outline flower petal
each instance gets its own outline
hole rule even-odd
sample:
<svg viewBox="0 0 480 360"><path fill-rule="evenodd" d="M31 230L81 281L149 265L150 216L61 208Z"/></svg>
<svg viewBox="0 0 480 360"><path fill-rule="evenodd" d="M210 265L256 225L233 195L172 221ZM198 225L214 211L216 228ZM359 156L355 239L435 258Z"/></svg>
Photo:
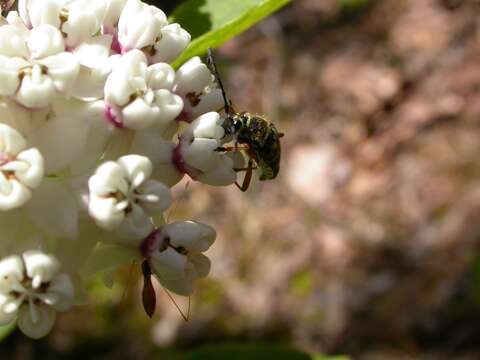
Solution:
<svg viewBox="0 0 480 360"><path fill-rule="evenodd" d="M11 96L16 92L20 84L20 69L30 64L24 60L20 58L12 58L0 55L0 95L7 95Z"/></svg>
<svg viewBox="0 0 480 360"><path fill-rule="evenodd" d="M43 337L49 333L53 327L56 319L56 313L54 309L49 306L43 305L31 305L36 308L37 314L37 318L33 319L29 310L29 306L23 305L20 309L17 323L19 328L23 333L31 338L36 339Z"/></svg>
<svg viewBox="0 0 480 360"><path fill-rule="evenodd" d="M26 273L28 277L32 278L32 287L37 288L42 284L40 283L49 282L58 271L60 267L60 263L56 258L51 255L46 254L36 250L31 250L24 252L22 256L25 264Z"/></svg>
<svg viewBox="0 0 480 360"><path fill-rule="evenodd" d="M60 53L65 51L65 46L64 42L63 37L60 31L54 26L45 24L34 28L31 30L27 41L27 45L29 50L31 59L40 59Z"/></svg>
<svg viewBox="0 0 480 360"><path fill-rule="evenodd" d="M155 49L155 55L151 58L152 62L171 62L177 58L184 50L190 42L191 38L190 34L178 24L174 23L164 26L161 30L161 34L160 41L156 42L154 47Z"/></svg>
<svg viewBox="0 0 480 360"><path fill-rule="evenodd" d="M75 81L79 73L80 68L76 58L73 54L64 52L59 54L50 56L38 61L40 63L46 66L48 70L48 74L52 79L54 83L55 89L59 92L64 92L68 94L72 85Z"/></svg>
<svg viewBox="0 0 480 360"><path fill-rule="evenodd" d="M39 188L35 189L32 198L27 205L28 212L33 223L49 235L56 238L61 238L76 239L78 232L78 206L76 200L71 192L67 189L65 185L54 180L45 180Z"/></svg>
<svg viewBox="0 0 480 360"><path fill-rule="evenodd" d="M168 64L164 63L157 63L148 67L147 72L148 86L153 89L166 89L171 90L173 87L175 79L175 72L172 67Z"/></svg>
<svg viewBox="0 0 480 360"><path fill-rule="evenodd" d="M16 27L12 25L4 25L0 27L0 55L11 57L29 58L29 56L24 35L21 30Z"/></svg>
<svg viewBox="0 0 480 360"><path fill-rule="evenodd" d="M18 102L26 107L33 109L34 108L41 108L50 104L55 94L55 85L53 81L49 76L42 74L42 71L39 66L34 66L32 70L32 74L28 74L23 77L20 87L15 98Z"/></svg>
<svg viewBox="0 0 480 360"><path fill-rule="evenodd" d="M65 311L69 309L73 304L75 299L74 294L75 296L73 284L69 276L65 274L59 274L53 278L48 289L48 292L58 295L58 300L53 306L55 310L60 311Z"/></svg>
<svg viewBox="0 0 480 360"><path fill-rule="evenodd" d="M76 107L76 104L71 101L68 104L77 111L72 113L53 117L43 126L33 133L31 139L32 143L42 154L45 160L45 173L50 174L58 172L71 164L73 160L80 156L86 143L89 126L88 119L83 118L87 115L81 108Z"/></svg>
<svg viewBox="0 0 480 360"><path fill-rule="evenodd" d="M15 285L23 280L24 276L23 274L24 270L24 266L22 260L20 256L13 255L5 258L0 261L0 294L4 293L8 293L13 290Z"/></svg>
<svg viewBox="0 0 480 360"><path fill-rule="evenodd" d="M187 265L187 258L170 247L165 250L161 252L155 252L150 259L150 263L152 267L152 271L161 279L166 280L176 280L183 279L185 275L185 268Z"/></svg>
<svg viewBox="0 0 480 360"><path fill-rule="evenodd" d="M171 244L176 247L182 247L192 252L203 252L209 249L215 240L216 236L216 233L214 229L208 225L192 221L182 221L165 225L161 230L170 237Z"/></svg>
<svg viewBox="0 0 480 360"><path fill-rule="evenodd" d="M208 257L203 254L199 253L196 253L189 256L189 260L194 266L196 273L197 278L203 278L207 276L209 274L211 266L211 263Z"/></svg>

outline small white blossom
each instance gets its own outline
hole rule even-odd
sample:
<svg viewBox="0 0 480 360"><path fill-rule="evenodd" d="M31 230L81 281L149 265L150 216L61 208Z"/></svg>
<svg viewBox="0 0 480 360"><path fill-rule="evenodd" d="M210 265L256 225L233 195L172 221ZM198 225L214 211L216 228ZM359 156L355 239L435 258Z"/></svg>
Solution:
<svg viewBox="0 0 480 360"><path fill-rule="evenodd" d="M179 68L176 73L176 79L174 88L174 92L182 97L184 101L184 107L182 113L178 119L182 121L190 122L202 114L212 111L219 111L224 107L224 102L221 91L218 87L214 78L207 66L203 63L199 57L193 57Z"/></svg>
<svg viewBox="0 0 480 360"><path fill-rule="evenodd" d="M153 272L162 284L170 290L178 294L186 296L190 295L193 291L196 280L206 277L210 270L210 260L202 253L208 250L215 240L216 235L215 230L207 225L192 221L182 221L165 225L143 241L142 248L143 255L149 260Z"/></svg>
<svg viewBox="0 0 480 360"><path fill-rule="evenodd" d="M11 96L18 102L28 108L39 108L47 106L58 93L68 94L69 88L77 76L79 69L79 64L71 53L66 52L62 34L59 30L50 25L42 25L33 29L29 32L25 32L13 25L5 25L0 27L0 95Z"/></svg>
<svg viewBox="0 0 480 360"><path fill-rule="evenodd" d="M157 181L149 179L152 171L152 165L148 158L137 155L122 156L117 162L110 161L101 165L89 181L90 196L89 201L89 212L99 226L107 230L113 230L122 226L119 232L123 237L141 238L146 236L151 229L151 224L149 220L149 215L160 213L167 209L170 205L172 200L170 190L163 184Z"/></svg>
<svg viewBox="0 0 480 360"><path fill-rule="evenodd" d="M189 124L179 136L178 143L163 139L156 133L146 133L137 134L132 146L132 151L150 158L155 168L160 170L154 172L154 178L170 185L176 184L186 174L196 181L215 186L223 186L233 184L236 180L236 175L233 158L217 149L223 145L225 141L224 136L225 132L222 126L223 120L217 112L211 112L202 115Z"/></svg>
<svg viewBox="0 0 480 360"><path fill-rule="evenodd" d="M203 115L194 120L179 137L179 143L175 151L174 159L179 169L182 169L195 180L208 184L217 186L233 184L236 179L236 173L234 170L234 162L232 158L216 150L219 147L223 145L224 139L224 130L221 125L223 121L218 113L214 112L210 112Z"/></svg>
<svg viewBox="0 0 480 360"><path fill-rule="evenodd" d="M45 336L53 327L56 317L56 311L66 311L72 306L74 299L74 291L72 283L68 275L59 273L60 265L56 258L38 251L27 251L21 256L11 256L0 261L0 324L5 325L17 319L17 326L28 336L36 339Z"/></svg>
<svg viewBox="0 0 480 360"><path fill-rule="evenodd" d="M18 0L18 9L21 17L28 28L31 28L46 24L54 26L58 28L61 24L61 20L60 15L64 1L54 0Z"/></svg>
<svg viewBox="0 0 480 360"><path fill-rule="evenodd" d="M27 27L32 28L47 24L55 27L65 35L65 41L68 47L72 49L82 42L87 40L99 32L105 15L106 7L106 2L102 0L19 0L19 12Z"/></svg>
<svg viewBox="0 0 480 360"><path fill-rule="evenodd" d="M107 34L112 34L116 35L118 23L123 9L127 1L128 0L106 0L106 8L102 26L102 33Z"/></svg>
<svg viewBox="0 0 480 360"><path fill-rule="evenodd" d="M0 210L8 210L19 207L26 203L30 198L33 189L39 186L44 174L43 157L37 149L33 148L27 149L27 145L25 140L20 133L9 126L0 123Z"/></svg>
<svg viewBox="0 0 480 360"><path fill-rule="evenodd" d="M190 41L190 34L177 24L168 24L166 16L164 12L154 6L148 5L138 0L128 0L120 16L118 27L118 40L122 53L135 49L140 49L144 51L148 58L150 63L165 62L170 62L177 58L186 47Z"/></svg>
<svg viewBox="0 0 480 360"><path fill-rule="evenodd" d="M110 56L110 49L113 39L111 35L98 35L81 43L72 50L73 55L75 56L80 65L79 73L71 89L71 94L77 98L87 101L103 98L105 81L110 73L116 60L116 56Z"/></svg>
<svg viewBox="0 0 480 360"><path fill-rule="evenodd" d="M171 66L165 63L157 63L148 67L146 56L140 50L134 50L124 55L106 81L105 88L106 115L109 120L118 127L125 127L133 129L142 129L153 126L164 128L179 115L183 107L183 102L181 98L171 92L175 77L175 73Z"/></svg>

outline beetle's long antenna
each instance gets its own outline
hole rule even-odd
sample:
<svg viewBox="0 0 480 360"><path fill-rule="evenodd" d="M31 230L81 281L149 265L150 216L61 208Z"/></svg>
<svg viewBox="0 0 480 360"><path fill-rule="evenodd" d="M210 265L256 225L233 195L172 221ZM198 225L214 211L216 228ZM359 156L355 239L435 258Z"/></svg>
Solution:
<svg viewBox="0 0 480 360"><path fill-rule="evenodd" d="M207 62L216 79L217 82L220 87L224 101L224 109L227 116L230 116L231 114L232 105L230 100L229 100L227 96L220 77L214 60L212 48L208 48Z"/></svg>

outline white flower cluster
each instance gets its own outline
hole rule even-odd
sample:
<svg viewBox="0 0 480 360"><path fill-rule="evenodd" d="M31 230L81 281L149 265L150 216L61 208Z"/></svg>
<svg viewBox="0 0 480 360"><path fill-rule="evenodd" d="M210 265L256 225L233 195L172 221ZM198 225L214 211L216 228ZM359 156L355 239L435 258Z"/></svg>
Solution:
<svg viewBox="0 0 480 360"><path fill-rule="evenodd" d="M209 226L192 221L181 221L165 225L162 213L172 205L171 188L186 175L197 181L216 186L230 185L236 181L233 157L215 150L226 142L221 116L216 112L223 107L222 96L208 67L196 56L175 71L168 63L176 59L190 42L190 35L178 24L169 24L163 11L138 0L18 0L18 11L10 11L0 22L0 233L0 325L14 321L27 336L38 338L47 334L54 325L56 311L68 310L75 302L72 280L82 276L98 249L114 249L134 260L148 260L154 274L165 288L182 295L191 295L196 280L209 274L210 263L204 253L214 243L215 231ZM113 256L103 256L106 268L112 266Z"/></svg>

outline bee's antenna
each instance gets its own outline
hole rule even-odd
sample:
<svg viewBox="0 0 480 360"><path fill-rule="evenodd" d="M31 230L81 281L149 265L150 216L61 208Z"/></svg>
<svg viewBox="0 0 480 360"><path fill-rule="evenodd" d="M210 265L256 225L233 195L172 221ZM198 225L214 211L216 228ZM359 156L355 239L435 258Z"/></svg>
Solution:
<svg viewBox="0 0 480 360"><path fill-rule="evenodd" d="M232 107L231 102L227 97L223 84L220 77L214 60L212 48L208 48L207 62L216 79L218 84L220 87L224 101L224 109L227 116L230 116Z"/></svg>

